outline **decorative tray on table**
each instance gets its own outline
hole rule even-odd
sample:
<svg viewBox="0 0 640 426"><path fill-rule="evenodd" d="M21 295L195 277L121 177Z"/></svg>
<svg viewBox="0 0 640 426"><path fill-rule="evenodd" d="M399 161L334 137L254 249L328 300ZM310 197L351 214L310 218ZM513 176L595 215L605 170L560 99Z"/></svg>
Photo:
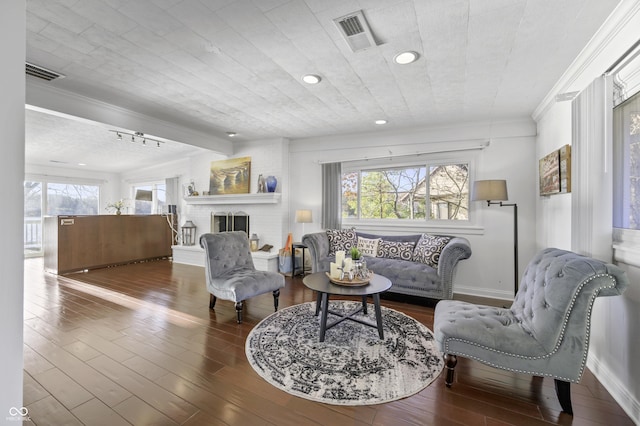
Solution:
<svg viewBox="0 0 640 426"><path fill-rule="evenodd" d="M370 281L374 273L370 272L369 273L366 279L356 278L354 277L351 281L347 278L343 279L332 278L329 272L325 272L327 276L331 282L338 285L349 286L363 286L367 285Z"/></svg>

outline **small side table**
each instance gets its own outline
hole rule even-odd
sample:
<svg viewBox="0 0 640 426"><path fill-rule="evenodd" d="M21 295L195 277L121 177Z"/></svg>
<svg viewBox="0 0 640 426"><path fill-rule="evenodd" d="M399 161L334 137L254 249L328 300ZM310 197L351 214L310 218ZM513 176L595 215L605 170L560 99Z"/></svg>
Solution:
<svg viewBox="0 0 640 426"><path fill-rule="evenodd" d="M299 275L305 276L305 270L304 272L305 264L305 251L307 248L307 246L301 243L292 243L292 251L291 249L292 257L292 277ZM296 262L295 249L298 248L302 249L302 259L301 272L300 274L296 274Z"/></svg>

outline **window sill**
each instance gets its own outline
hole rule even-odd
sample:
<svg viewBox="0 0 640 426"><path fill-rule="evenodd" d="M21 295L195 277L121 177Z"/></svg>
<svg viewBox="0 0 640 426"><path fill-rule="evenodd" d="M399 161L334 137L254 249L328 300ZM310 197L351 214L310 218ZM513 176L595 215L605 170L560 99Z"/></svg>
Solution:
<svg viewBox="0 0 640 426"><path fill-rule="evenodd" d="M424 233L441 234L464 235L484 235L484 227L466 224L464 225L455 224L450 222L445 224L417 223L406 223L402 224L371 221L360 221L343 219L342 228L349 228L354 227L356 230L367 233L381 233L390 235L395 234L407 234Z"/></svg>
<svg viewBox="0 0 640 426"><path fill-rule="evenodd" d="M627 264L636 267L640 267L640 230L634 230L614 228L613 233L613 256L615 261Z"/></svg>

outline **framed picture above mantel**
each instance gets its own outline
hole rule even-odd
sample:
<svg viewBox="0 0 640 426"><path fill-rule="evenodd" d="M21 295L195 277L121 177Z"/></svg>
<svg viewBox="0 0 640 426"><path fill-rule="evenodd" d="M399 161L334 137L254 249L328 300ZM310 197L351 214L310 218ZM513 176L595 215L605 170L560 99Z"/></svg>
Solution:
<svg viewBox="0 0 640 426"><path fill-rule="evenodd" d="M567 144L545 156L539 160L539 180L540 196L545 196L571 192L571 146Z"/></svg>
<svg viewBox="0 0 640 426"><path fill-rule="evenodd" d="M225 160L212 161L210 169L210 184L209 195L228 194L248 194L249 190L251 163L251 157L242 157L238 158L233 158Z"/></svg>

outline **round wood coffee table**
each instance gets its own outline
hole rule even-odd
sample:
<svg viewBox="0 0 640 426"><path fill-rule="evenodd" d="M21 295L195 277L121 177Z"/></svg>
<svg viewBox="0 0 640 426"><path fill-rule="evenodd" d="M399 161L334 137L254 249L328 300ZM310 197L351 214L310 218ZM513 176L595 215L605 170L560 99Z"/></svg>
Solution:
<svg viewBox="0 0 640 426"><path fill-rule="evenodd" d="M368 284L360 286L351 286L334 284L324 272L319 272L306 276L303 280L304 285L308 288L317 292L316 310L315 315L321 312L320 323L320 342L324 342L326 331L345 320L351 320L372 327L377 328L380 339L384 339L383 334L382 319L380 305L380 293L388 290L392 284L388 278L380 275L374 274ZM362 299L362 306L358 309L346 315L329 310L329 295L350 296L360 296ZM374 303L376 322L375 324L358 318L353 318L354 315L360 312L367 314L367 296L371 295ZM340 317L327 325L327 321L329 313L330 314Z"/></svg>

